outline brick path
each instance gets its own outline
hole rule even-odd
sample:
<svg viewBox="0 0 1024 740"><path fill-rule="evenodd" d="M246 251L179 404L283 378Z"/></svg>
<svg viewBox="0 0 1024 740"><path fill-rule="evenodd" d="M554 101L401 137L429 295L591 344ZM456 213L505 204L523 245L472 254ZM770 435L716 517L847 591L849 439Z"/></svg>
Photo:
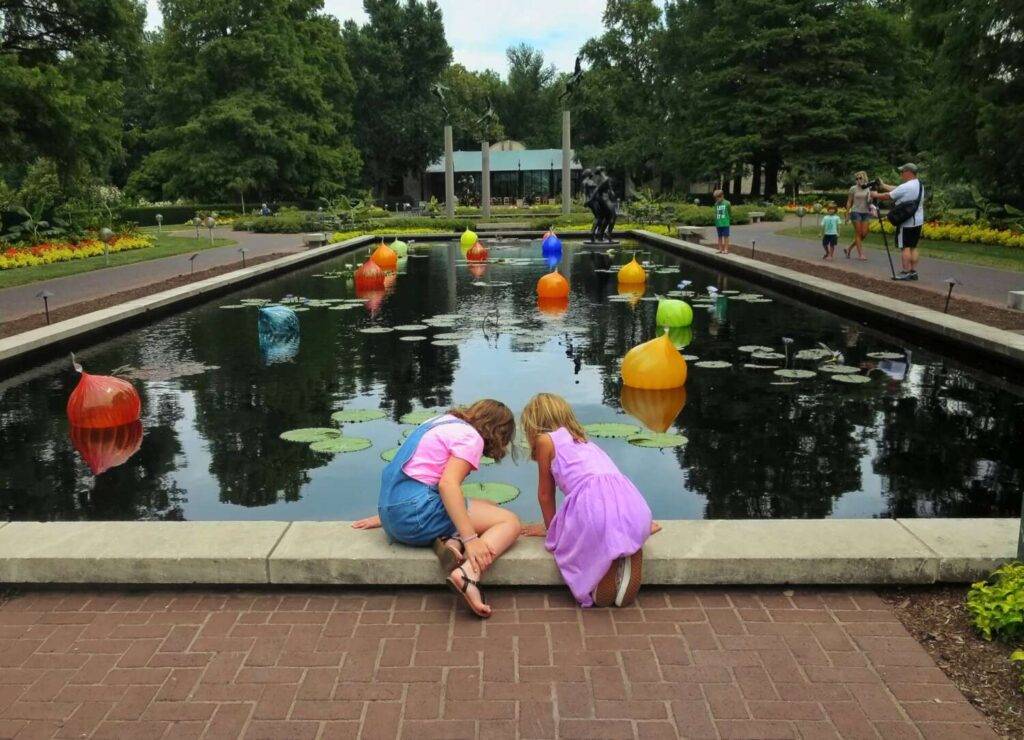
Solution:
<svg viewBox="0 0 1024 740"><path fill-rule="evenodd" d="M470 618L444 591L360 592L340 590L276 591L29 592L0 605L0 737L90 737L415 738L667 738L679 736L697 738L957 738L994 737L985 722L873 592L847 590L647 590L636 608L580 611L562 591L505 590L490 594L498 613L487 623Z"/></svg>

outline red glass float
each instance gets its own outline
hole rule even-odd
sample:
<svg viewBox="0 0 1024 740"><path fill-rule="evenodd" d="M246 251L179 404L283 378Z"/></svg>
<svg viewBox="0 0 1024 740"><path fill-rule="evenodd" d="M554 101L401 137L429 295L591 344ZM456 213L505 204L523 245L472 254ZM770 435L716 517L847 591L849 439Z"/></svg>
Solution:
<svg viewBox="0 0 1024 740"><path fill-rule="evenodd" d="M377 263L371 259L367 259L354 273L355 286L357 293L360 291L370 291L383 289L384 285L384 272Z"/></svg>
<svg viewBox="0 0 1024 740"><path fill-rule="evenodd" d="M80 454L94 476L97 476L112 468L122 465L140 449L143 437L143 430L141 420L115 427L101 429L72 426L70 430L70 437L75 448Z"/></svg>
<svg viewBox="0 0 1024 740"><path fill-rule="evenodd" d="M382 242L371 255L371 259L385 272L394 272L397 268L397 263L398 255L394 250Z"/></svg>
<svg viewBox="0 0 1024 740"><path fill-rule="evenodd" d="M130 382L116 377L92 375L85 373L72 354L72 362L76 371L80 373L80 380L68 399L66 410L67 416L72 426L94 429L117 427L136 421L140 418L141 401L137 391Z"/></svg>
<svg viewBox="0 0 1024 740"><path fill-rule="evenodd" d="M556 270L543 276L538 280L537 287L537 293L540 298L564 298L568 297L570 288L568 280Z"/></svg>
<svg viewBox="0 0 1024 740"><path fill-rule="evenodd" d="M487 260L489 254L487 249L478 241L469 250L466 255L467 260L474 262L481 262Z"/></svg>

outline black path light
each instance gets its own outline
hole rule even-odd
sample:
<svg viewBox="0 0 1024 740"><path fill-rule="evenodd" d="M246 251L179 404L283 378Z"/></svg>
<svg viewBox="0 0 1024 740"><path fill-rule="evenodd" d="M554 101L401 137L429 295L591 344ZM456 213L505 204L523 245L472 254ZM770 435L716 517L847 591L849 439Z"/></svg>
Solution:
<svg viewBox="0 0 1024 740"><path fill-rule="evenodd" d="M213 230L216 225L216 219L212 214L206 218L205 223L206 228L208 229L210 244L212 246L214 242L213 235Z"/></svg>
<svg viewBox="0 0 1024 740"><path fill-rule="evenodd" d="M109 246L114 237L114 233L109 227L102 227L99 232L99 237L104 244L104 250L105 264L109 266Z"/></svg>
<svg viewBox="0 0 1024 740"><path fill-rule="evenodd" d="M155 219L157 223L158 229L158 234L162 234L162 225L163 217L161 213L156 213Z"/></svg>
<svg viewBox="0 0 1024 740"><path fill-rule="evenodd" d="M48 306L48 299L54 295L53 293L45 290L36 293L36 297L42 299L44 303L44 309L46 321L46 325L50 325L50 318Z"/></svg>
<svg viewBox="0 0 1024 740"><path fill-rule="evenodd" d="M948 313L951 296L955 286L961 284L959 280L955 278L947 278L945 281L948 286L948 290L944 309L944 313Z"/></svg>
<svg viewBox="0 0 1024 740"><path fill-rule="evenodd" d="M323 207L321 205L317 210L319 218L319 222L321 231L324 231L324 220L325 216ZM397 212L397 206L396 209Z"/></svg>
<svg viewBox="0 0 1024 740"><path fill-rule="evenodd" d="M195 228L195 237L197 241L200 237L200 234L199 230L202 223L202 219L197 215L191 220Z"/></svg>
<svg viewBox="0 0 1024 740"><path fill-rule="evenodd" d="M197 253L192 254L189 258L190 266L190 276L194 274L194 264L196 259L199 255L198 251Z"/></svg>
<svg viewBox="0 0 1024 740"><path fill-rule="evenodd" d="M751 255L752 259L753 258L755 253L756 247L756 240L752 240Z"/></svg>
<svg viewBox="0 0 1024 740"><path fill-rule="evenodd" d="M240 252L241 258L242 266L244 269L245 265L245 256L248 250L244 247L238 249L239 254Z"/></svg>

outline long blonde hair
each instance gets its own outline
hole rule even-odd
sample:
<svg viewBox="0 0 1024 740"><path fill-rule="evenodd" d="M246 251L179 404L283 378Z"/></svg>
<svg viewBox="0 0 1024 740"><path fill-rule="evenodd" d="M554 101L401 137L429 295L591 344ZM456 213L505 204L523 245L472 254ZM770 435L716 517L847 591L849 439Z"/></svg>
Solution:
<svg viewBox="0 0 1024 740"><path fill-rule="evenodd" d="M468 423L480 434L484 441L484 454L498 462L504 458L515 435L515 417L511 410L502 402L492 399L482 399L468 406L453 408L447 413Z"/></svg>
<svg viewBox="0 0 1024 740"><path fill-rule="evenodd" d="M861 179L868 180L868 174L864 171L859 171L854 174L855 181Z"/></svg>
<svg viewBox="0 0 1024 740"><path fill-rule="evenodd" d="M528 402L521 413L520 422L523 434L533 453L537 438L540 434L553 432L560 428L565 428L577 443L587 442L587 435L568 403L560 396L549 393L539 393Z"/></svg>

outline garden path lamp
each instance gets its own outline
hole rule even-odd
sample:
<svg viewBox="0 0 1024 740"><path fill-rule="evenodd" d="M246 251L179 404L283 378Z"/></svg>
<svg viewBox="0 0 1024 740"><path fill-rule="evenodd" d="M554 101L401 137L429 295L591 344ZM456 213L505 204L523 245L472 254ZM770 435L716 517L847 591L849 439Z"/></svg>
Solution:
<svg viewBox="0 0 1024 740"><path fill-rule="evenodd" d="M196 235L195 237L197 241L200 237L199 230L202 223L202 219L197 215L193 218L192 222L195 228Z"/></svg>
<svg viewBox="0 0 1024 740"><path fill-rule="evenodd" d="M320 228L322 232L324 229L324 210L322 206L317 209L319 217ZM396 211L397 213L397 206Z"/></svg>
<svg viewBox="0 0 1024 740"><path fill-rule="evenodd" d="M806 213L806 209L802 206L798 206L796 210L796 214L799 219L799 230L802 234L802 220Z"/></svg>
<svg viewBox="0 0 1024 740"><path fill-rule="evenodd" d="M44 290L37 293L35 297L42 299L44 303L44 308L46 323L48 325L50 325L50 317L48 307L48 298L53 296L54 294L48 291Z"/></svg>
<svg viewBox="0 0 1024 740"><path fill-rule="evenodd" d="M944 313L948 313L951 296L955 286L960 284L959 280L955 278L947 278L944 282L948 285L948 289L947 296L945 302Z"/></svg>
<svg viewBox="0 0 1024 740"><path fill-rule="evenodd" d="M245 265L245 256L248 250L243 247L238 249L239 254L240 252L241 258L242 266L244 269Z"/></svg>
<svg viewBox="0 0 1024 740"><path fill-rule="evenodd" d="M205 223L206 228L208 229L210 244L212 246L214 242L213 235L213 230L216 225L216 221L215 217L211 215L206 218Z"/></svg>
<svg viewBox="0 0 1024 740"><path fill-rule="evenodd" d="M104 245L104 250L105 264L109 266L109 247L114 237L113 231L106 227L102 227L99 232L99 236Z"/></svg>
<svg viewBox="0 0 1024 740"><path fill-rule="evenodd" d="M194 253L189 257L190 267L190 276L194 274L194 264L195 260L199 255L199 253Z"/></svg>
<svg viewBox="0 0 1024 740"><path fill-rule="evenodd" d="M158 229L158 234L162 232L162 224L163 218L162 214L158 213L155 217L157 223Z"/></svg>

